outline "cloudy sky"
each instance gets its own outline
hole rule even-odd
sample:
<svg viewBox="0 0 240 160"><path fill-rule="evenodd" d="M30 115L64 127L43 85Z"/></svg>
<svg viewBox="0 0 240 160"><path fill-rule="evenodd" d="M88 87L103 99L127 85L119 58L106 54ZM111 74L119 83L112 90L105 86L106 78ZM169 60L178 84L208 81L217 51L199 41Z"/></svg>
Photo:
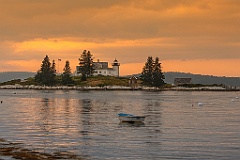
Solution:
<svg viewBox="0 0 240 160"><path fill-rule="evenodd" d="M0 0L0 64L0 72L7 71L37 71L40 67L43 58L47 55L53 60L62 59L58 64L61 72L63 68L66 60L70 61L72 71L74 71L81 53L85 50L90 50L96 60L99 60L112 62L116 57L121 64L120 73L123 75L135 73L140 73L148 56L159 57L161 61L163 71L175 71L224 76L240 76L240 0Z"/></svg>

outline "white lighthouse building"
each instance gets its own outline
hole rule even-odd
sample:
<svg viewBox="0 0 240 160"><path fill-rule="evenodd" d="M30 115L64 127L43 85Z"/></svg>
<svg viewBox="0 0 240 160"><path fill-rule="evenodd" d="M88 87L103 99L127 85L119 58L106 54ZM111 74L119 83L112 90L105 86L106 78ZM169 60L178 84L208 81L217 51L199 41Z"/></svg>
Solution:
<svg viewBox="0 0 240 160"><path fill-rule="evenodd" d="M114 73L114 77L115 76L119 77L120 73L120 63L117 63L119 62L115 59L113 63L112 64L113 69Z"/></svg>
<svg viewBox="0 0 240 160"><path fill-rule="evenodd" d="M94 67L94 71L93 75L96 76L96 75L111 76L119 77L120 73L120 63L118 63L117 59L115 59L112 64L112 68L109 68L108 66L108 62L102 62L99 60L96 61L98 62L93 62ZM76 70L80 72L77 72L81 74L80 71L80 66L77 66Z"/></svg>
<svg viewBox="0 0 240 160"><path fill-rule="evenodd" d="M115 59L112 64L112 68L109 68L108 66L108 62L100 62L98 59L98 61L93 63L94 65L94 74L92 75L99 75L110 76L114 76L119 77L120 73L120 63L117 63L119 62Z"/></svg>

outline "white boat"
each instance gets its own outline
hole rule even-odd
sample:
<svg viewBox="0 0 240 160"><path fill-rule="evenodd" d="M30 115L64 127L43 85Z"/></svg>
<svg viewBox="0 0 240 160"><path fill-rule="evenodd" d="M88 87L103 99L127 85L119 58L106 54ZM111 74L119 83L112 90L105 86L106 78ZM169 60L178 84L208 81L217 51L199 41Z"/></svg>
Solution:
<svg viewBox="0 0 240 160"><path fill-rule="evenodd" d="M118 116L119 116L119 120L122 122L143 122L145 120L145 116L136 116L131 114L119 113Z"/></svg>

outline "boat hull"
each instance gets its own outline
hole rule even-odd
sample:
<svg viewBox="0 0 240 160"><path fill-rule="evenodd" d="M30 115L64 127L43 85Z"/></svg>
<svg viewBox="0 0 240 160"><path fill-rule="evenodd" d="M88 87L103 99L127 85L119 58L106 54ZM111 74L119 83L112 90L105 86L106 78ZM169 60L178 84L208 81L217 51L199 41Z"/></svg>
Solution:
<svg viewBox="0 0 240 160"><path fill-rule="evenodd" d="M119 116L119 120L122 122L143 122L145 118L145 116Z"/></svg>

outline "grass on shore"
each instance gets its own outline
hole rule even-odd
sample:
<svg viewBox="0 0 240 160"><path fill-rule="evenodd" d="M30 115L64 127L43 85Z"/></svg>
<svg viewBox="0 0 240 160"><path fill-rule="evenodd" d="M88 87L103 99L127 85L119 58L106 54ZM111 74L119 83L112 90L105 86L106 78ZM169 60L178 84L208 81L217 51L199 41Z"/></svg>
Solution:
<svg viewBox="0 0 240 160"><path fill-rule="evenodd" d="M97 87L112 86L127 86L129 85L129 81L128 78L117 77L109 76L95 76L87 78L87 81L75 80L74 78L74 82L75 81L77 86L90 86L94 87L99 86ZM76 78L81 78L79 77L73 77Z"/></svg>
<svg viewBox="0 0 240 160"><path fill-rule="evenodd" d="M124 77L103 76L96 76L88 77L86 81L82 81L80 76L73 76L72 78L74 82L73 84L69 84L69 86L90 86L95 87L114 86L129 86L129 79ZM9 81L1 83L0 84L1 86L8 85L24 85L22 86L29 85L37 85L41 86L41 84L39 84L36 82L35 82L34 78L31 77L24 80L18 79L16 79ZM56 76L56 84L54 85L58 86L61 85L61 80L60 82L61 77L60 76Z"/></svg>

